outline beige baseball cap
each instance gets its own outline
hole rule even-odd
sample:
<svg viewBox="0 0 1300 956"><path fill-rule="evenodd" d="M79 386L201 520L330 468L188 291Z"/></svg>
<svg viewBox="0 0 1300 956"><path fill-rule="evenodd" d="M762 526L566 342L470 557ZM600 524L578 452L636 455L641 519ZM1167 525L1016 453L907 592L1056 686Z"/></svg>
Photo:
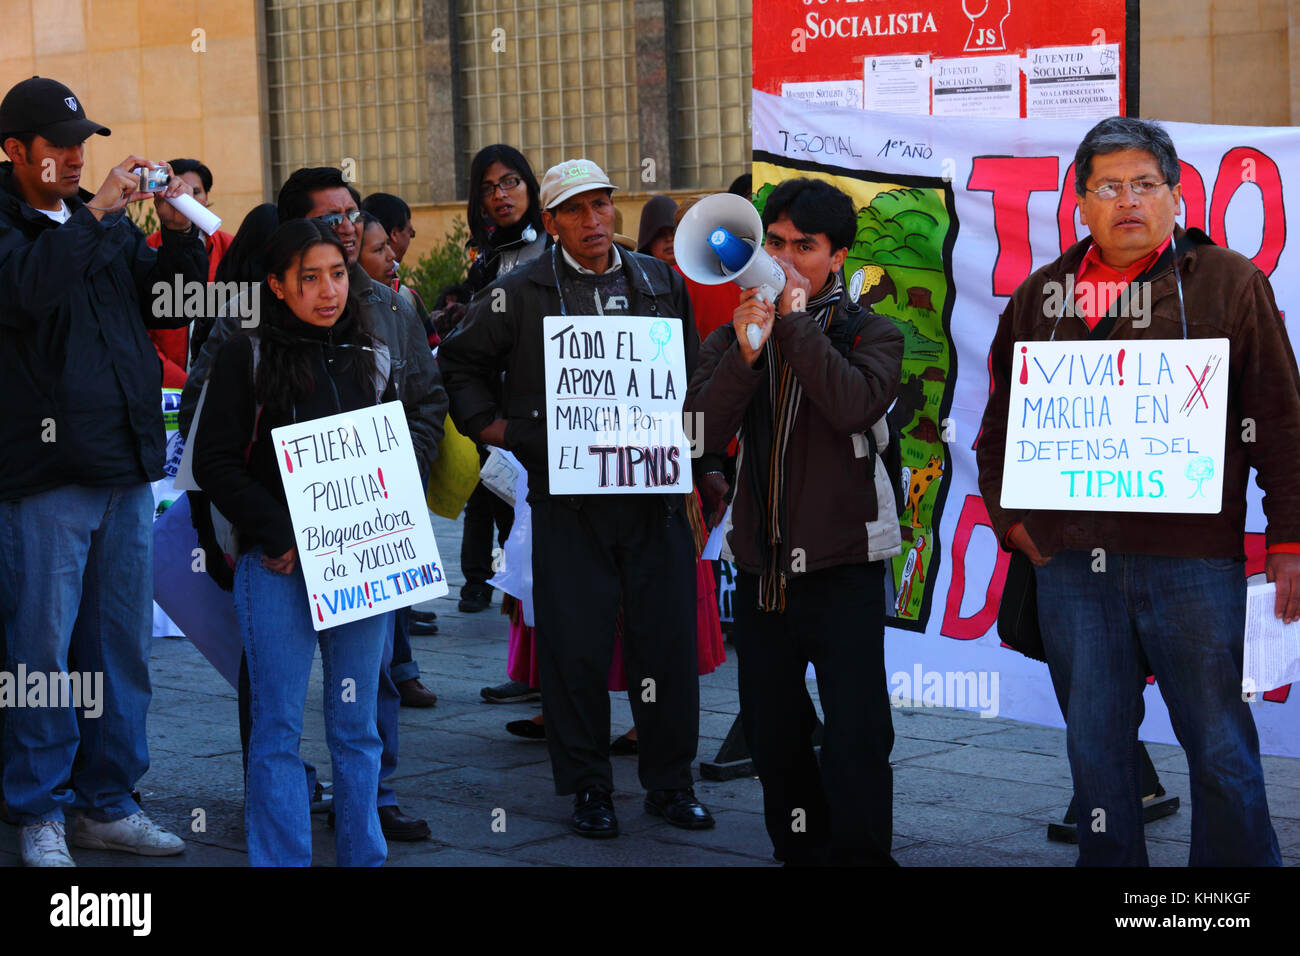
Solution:
<svg viewBox="0 0 1300 956"><path fill-rule="evenodd" d="M574 195L594 189L605 189L614 190L618 188L611 183L602 169L592 161L584 158L578 158L564 161L548 169L540 183L540 204L543 209L549 210Z"/></svg>

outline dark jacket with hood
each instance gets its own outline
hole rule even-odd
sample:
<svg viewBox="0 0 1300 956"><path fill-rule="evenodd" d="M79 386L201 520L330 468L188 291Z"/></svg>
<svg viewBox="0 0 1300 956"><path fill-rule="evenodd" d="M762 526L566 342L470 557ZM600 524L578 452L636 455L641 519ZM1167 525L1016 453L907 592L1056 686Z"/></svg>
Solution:
<svg viewBox="0 0 1300 956"><path fill-rule="evenodd" d="M0 500L15 500L67 485L118 486L156 480L163 476L165 437L160 397L162 366L145 328L177 328L190 321L183 316L156 317L154 284L207 280L207 255L197 229L185 234L165 229L160 250L150 249L142 232L121 212L97 218L83 205L93 196L85 190L65 201L71 217L60 225L19 197L11 162L0 163L0 387L5 411L0 417Z"/></svg>

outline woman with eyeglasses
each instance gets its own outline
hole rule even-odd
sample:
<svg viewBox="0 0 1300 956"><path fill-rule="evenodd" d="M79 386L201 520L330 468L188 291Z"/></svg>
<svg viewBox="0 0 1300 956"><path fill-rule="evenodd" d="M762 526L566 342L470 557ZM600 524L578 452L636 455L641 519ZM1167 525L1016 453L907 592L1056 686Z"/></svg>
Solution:
<svg viewBox="0 0 1300 956"><path fill-rule="evenodd" d="M471 163L467 216L471 236L468 244L473 261L467 280L474 292L540 255L547 246L548 237L541 223L538 182L528 162L518 150L503 144L495 144L478 151Z"/></svg>
<svg viewBox="0 0 1300 956"><path fill-rule="evenodd" d="M471 162L467 214L471 235L467 244L472 261L466 283L474 294L499 278L535 260L547 248L549 237L541 225L539 185L529 163L517 149L501 143L480 149ZM458 606L461 612L476 613L487 609L491 603L493 588L485 582L492 574L493 532L496 528L498 543L503 545L514 518L510 507L480 483L466 503L460 567L466 579ZM453 327L464 314L466 305L458 303L433 316L435 327ZM486 450L480 445L480 458L486 461Z"/></svg>
<svg viewBox="0 0 1300 956"><path fill-rule="evenodd" d="M378 683L386 635L393 629L390 613L315 632L271 432L274 428L376 405L395 393L375 352L384 348L369 328L349 280L344 246L331 228L315 220L297 219L282 224L268 239L261 263L265 270L257 341L243 334L226 342L216 356L195 441L194 471L197 481L238 532L234 593L250 679L251 730L246 778L245 819L250 864L257 866L308 866L312 855L310 806L299 749L308 684L317 643L323 660L325 729L333 766L337 861L342 866L380 866L388 855L376 805L382 746L375 721Z"/></svg>

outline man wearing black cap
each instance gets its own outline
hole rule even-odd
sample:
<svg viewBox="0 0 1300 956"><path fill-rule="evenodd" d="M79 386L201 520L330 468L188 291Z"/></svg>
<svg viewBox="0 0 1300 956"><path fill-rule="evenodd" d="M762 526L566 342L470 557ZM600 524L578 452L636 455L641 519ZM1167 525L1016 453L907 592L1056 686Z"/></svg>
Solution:
<svg viewBox="0 0 1300 956"><path fill-rule="evenodd" d="M181 853L185 843L154 825L131 796L148 767L145 721L151 695L147 661L151 631L153 481L162 477L164 456L160 364L145 328L184 326L186 317L154 317L153 284L207 280L206 254L197 229L167 230L157 253L123 212L128 203L159 194L141 191L140 167L171 169L132 154L111 169L95 195L79 188L86 137L111 131L89 120L76 96L56 80L34 77L14 86L0 103L0 145L9 161L0 164L0 391L5 412L0 425L0 616L8 641L4 670L58 685L68 693L9 709L5 725L3 787L11 814L19 820L21 857L28 866L70 866L67 844L157 856ZM160 194L171 198L189 191L188 184L174 176ZM67 675L70 656L81 673Z"/></svg>

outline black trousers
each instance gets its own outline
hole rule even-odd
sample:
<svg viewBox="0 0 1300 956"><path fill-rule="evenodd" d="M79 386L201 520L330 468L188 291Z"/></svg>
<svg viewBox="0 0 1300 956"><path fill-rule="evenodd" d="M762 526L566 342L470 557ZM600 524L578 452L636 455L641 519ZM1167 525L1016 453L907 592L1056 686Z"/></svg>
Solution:
<svg viewBox="0 0 1300 956"><path fill-rule="evenodd" d="M628 690L639 741L639 777L645 789L679 789L693 786L691 769L698 743L699 693L697 665L695 559L690 529L680 506L670 512L662 497L629 495L616 497L544 498L532 505L534 598L543 709L557 795L571 794L597 784L614 789L609 757L610 721L608 682L620 602L622 607L623 654Z"/></svg>
<svg viewBox="0 0 1300 956"><path fill-rule="evenodd" d="M892 773L889 758L894 738L883 653L884 602L882 562L834 567L790 579L785 614L762 612L757 607L758 577L742 572L737 577L733 642L738 653L741 720L764 792L765 821L777 857L788 864L825 864L892 865ZM815 719L806 694L805 673L810 660L815 668L825 727L819 768L811 740Z"/></svg>
<svg viewBox="0 0 1300 956"><path fill-rule="evenodd" d="M492 557L495 528L497 544L503 546L513 524L514 512L509 505L480 482L465 504L460 563L465 580L461 593L462 598L474 590L485 589L490 593L492 589L486 582L494 573Z"/></svg>

